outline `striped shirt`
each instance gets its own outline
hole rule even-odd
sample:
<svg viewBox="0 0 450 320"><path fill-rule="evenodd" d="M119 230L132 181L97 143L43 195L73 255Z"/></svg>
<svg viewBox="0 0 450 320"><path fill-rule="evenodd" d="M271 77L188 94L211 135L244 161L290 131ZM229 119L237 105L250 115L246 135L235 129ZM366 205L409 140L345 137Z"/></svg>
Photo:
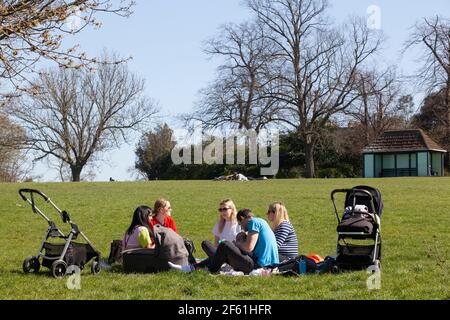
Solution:
<svg viewBox="0 0 450 320"><path fill-rule="evenodd" d="M283 221L274 231L277 243L279 255L282 255L288 258L298 256L298 242L296 234L294 229L291 223L287 221Z"/></svg>

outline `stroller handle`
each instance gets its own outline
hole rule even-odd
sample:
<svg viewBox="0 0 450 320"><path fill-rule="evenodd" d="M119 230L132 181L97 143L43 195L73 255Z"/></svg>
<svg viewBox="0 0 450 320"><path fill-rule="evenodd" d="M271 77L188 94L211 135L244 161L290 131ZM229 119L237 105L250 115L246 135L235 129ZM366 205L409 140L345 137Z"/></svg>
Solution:
<svg viewBox="0 0 450 320"><path fill-rule="evenodd" d="M34 189L20 189L19 192L19 194L24 201L28 200L27 199L27 198L24 194L24 193L28 193L31 194L35 193L41 196L46 201L50 200L49 199L46 195L38 190Z"/></svg>
<svg viewBox="0 0 450 320"><path fill-rule="evenodd" d="M70 218L68 213L65 211L63 211L57 207L55 203L52 202L50 198L40 191L35 189L29 189L25 188L19 190L19 194L20 196L24 201L29 203L32 207L33 212L38 214L42 216L45 220L50 223L52 221L36 206L33 194L37 194L40 196L56 210L61 216L64 222L64 223L69 222L70 222ZM31 199L28 198L25 194L29 193Z"/></svg>
<svg viewBox="0 0 450 320"><path fill-rule="evenodd" d="M372 201L373 196L372 195L369 191L362 189L356 189L352 188L354 189L336 189L331 192L331 198L334 202L334 195L337 193L346 193L350 191L353 191L353 194L362 193L369 196L370 200Z"/></svg>
<svg viewBox="0 0 450 320"><path fill-rule="evenodd" d="M353 195L354 196L358 194L363 194L369 196L370 202L373 202L373 198L372 194L368 191L363 189L351 188L353 189L336 189L331 192L331 200L332 200L335 211L335 213L338 223L340 223L341 222L337 208L335 199L334 195L337 193L346 193L352 191Z"/></svg>

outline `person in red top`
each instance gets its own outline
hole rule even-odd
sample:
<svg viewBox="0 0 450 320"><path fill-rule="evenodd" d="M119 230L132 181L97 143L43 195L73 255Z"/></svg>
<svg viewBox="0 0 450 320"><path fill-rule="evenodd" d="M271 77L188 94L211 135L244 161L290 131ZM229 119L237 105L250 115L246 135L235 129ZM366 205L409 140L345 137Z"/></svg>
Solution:
<svg viewBox="0 0 450 320"><path fill-rule="evenodd" d="M174 220L171 216L171 206L169 201L163 198L156 200L152 216L149 220L149 225L153 230L153 226L157 224L171 229L177 233L177 228Z"/></svg>

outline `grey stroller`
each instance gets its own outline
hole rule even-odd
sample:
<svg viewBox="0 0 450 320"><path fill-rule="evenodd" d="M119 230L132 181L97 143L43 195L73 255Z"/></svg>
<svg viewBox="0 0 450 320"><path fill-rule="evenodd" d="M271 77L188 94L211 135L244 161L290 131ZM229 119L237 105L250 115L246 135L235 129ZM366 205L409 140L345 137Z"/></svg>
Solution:
<svg viewBox="0 0 450 320"><path fill-rule="evenodd" d="M91 267L91 272L95 274L100 272L100 254L94 247L90 241L73 221L72 222L68 212L60 210L44 193L34 189L20 189L19 194L22 199L31 205L32 211L46 220L49 225L38 250L37 255L28 257L23 261L23 271L26 273L38 273L40 269L41 264L51 270L52 275L56 278L61 278L65 276L70 266L76 266L82 270L87 262L94 258ZM56 227L56 224L51 220L36 206L35 195L39 196L52 206L60 215L64 223L70 224L71 230L68 235L64 235L62 231ZM63 239L64 243L60 244L52 243L46 241L51 238L56 238ZM86 243L73 242L79 235Z"/></svg>

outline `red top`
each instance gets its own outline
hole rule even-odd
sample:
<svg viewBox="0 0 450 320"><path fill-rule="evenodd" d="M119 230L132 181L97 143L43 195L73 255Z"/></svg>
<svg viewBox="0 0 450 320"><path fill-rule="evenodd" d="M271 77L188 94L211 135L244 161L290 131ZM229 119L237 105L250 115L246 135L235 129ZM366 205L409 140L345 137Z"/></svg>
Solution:
<svg viewBox="0 0 450 320"><path fill-rule="evenodd" d="M163 227L169 228L178 233L177 230L175 222L173 218L169 216L165 216L164 221ZM153 226L158 224L162 225L161 224L156 218L153 218L149 220L149 225L152 229L153 231Z"/></svg>

